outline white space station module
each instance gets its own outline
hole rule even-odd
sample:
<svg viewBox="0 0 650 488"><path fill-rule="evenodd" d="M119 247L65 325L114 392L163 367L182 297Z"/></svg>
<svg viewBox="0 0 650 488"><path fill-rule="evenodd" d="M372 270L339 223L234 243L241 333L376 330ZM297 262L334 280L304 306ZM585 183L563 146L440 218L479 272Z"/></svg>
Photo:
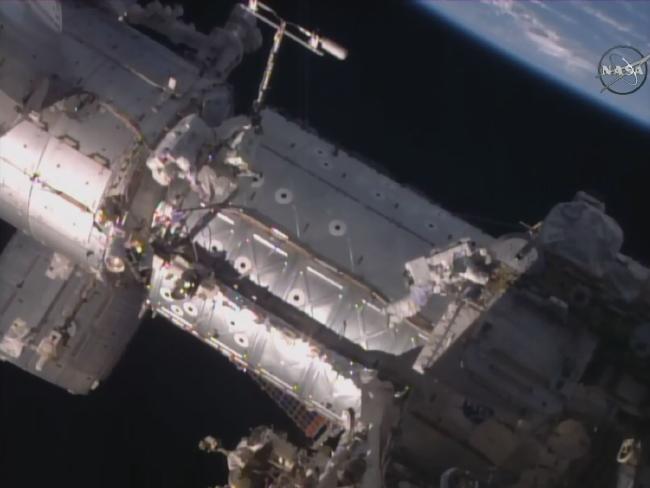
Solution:
<svg viewBox="0 0 650 488"><path fill-rule="evenodd" d="M649 487L647 437L650 342L650 285L648 269L620 253L624 234L599 202L585 194L553 208L540 224L516 234L493 238L389 178L263 104L280 42L297 41L316 53L345 58L344 48L282 19L260 1L237 6L225 26L204 34L182 21L181 9L125 1L0 1L0 216L19 230L0 256L0 358L77 395L91 392L110 373L146 313L159 314L228 357L236 366L252 375L304 430L309 442L298 447L270 428L258 427L233 450L225 450L210 436L200 446L227 455L231 487L548 488L575 486L634 488ZM233 115L232 87L226 80L245 54L262 46L261 27L276 30L259 96L250 114Z"/></svg>

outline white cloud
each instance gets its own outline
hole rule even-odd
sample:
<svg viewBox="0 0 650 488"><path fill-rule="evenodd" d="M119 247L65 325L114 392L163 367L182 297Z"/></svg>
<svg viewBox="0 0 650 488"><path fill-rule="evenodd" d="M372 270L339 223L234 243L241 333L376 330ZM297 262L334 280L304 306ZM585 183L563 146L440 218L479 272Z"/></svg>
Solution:
<svg viewBox="0 0 650 488"><path fill-rule="evenodd" d="M577 53L575 49L571 49L569 40L562 37L553 29L547 25L529 9L527 3L510 0L481 0L482 3L495 7L499 13L512 17L515 23L540 52L557 59L561 60L566 67L573 70L580 70L593 71L593 64Z"/></svg>
<svg viewBox="0 0 650 488"><path fill-rule="evenodd" d="M608 15L604 12L595 8L588 2L583 2L577 3L583 11L595 18L611 27L612 27L624 33L632 33L633 29L630 25L620 22L612 17Z"/></svg>

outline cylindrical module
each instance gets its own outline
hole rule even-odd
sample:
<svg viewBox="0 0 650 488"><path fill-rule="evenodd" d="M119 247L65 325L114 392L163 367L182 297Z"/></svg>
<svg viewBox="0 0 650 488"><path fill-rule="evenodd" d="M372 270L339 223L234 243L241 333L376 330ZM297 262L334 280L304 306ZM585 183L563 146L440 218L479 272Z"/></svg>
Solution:
<svg viewBox="0 0 650 488"><path fill-rule="evenodd" d="M19 229L30 234L45 245L69 257L79 264L92 268L99 264L92 259L101 259L103 234L95 227L95 216L100 207L102 199L111 181L111 170L102 163L83 154L74 148L74 142L55 138L31 120L24 120L0 137L0 216Z"/></svg>

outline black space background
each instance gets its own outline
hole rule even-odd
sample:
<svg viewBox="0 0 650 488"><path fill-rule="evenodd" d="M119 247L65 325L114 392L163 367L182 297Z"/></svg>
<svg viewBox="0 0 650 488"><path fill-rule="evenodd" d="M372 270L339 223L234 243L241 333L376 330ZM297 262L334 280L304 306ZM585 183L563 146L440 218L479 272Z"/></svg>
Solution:
<svg viewBox="0 0 650 488"><path fill-rule="evenodd" d="M571 198L578 189L588 190L606 201L609 210L627 232L626 252L649 263L648 216L649 134L610 112L600 109L493 52L407 1L276 1L272 3L290 19L316 28L347 46L352 54L346 63L317 58L292 45L284 46L269 102L317 129L323 136L377 164L384 171L494 234L508 232L517 221L536 223L554 203ZM89 397L73 397L7 365L0 366L0 488L80 487L197 488L224 481L224 463L199 453L195 445L206 433L221 436L229 447L252 426L271 423L290 430L289 422L252 382L213 351L161 320L146 321L111 378ZM240 110L245 110L256 89L266 51L247 59L234 76ZM225 21L233 1L185 1L187 17L205 29ZM2 223L0 241L4 244L13 231Z"/></svg>

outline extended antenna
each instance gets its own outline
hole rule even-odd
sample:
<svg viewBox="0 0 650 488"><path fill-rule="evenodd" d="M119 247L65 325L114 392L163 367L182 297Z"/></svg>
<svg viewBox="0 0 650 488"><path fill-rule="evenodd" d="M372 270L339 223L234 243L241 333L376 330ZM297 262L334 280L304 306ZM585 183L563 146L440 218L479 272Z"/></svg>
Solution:
<svg viewBox="0 0 650 488"><path fill-rule="evenodd" d="M242 7L263 22L275 29L274 41L269 55L262 80L258 91L258 95L253 104L253 114L256 119L262 107L269 88L270 81L279 49L284 37L291 39L312 52L320 56L328 54L340 60L345 60L348 54L347 50L330 39L325 38L298 25L284 20L272 9L258 0L249 0L248 5L242 5Z"/></svg>

